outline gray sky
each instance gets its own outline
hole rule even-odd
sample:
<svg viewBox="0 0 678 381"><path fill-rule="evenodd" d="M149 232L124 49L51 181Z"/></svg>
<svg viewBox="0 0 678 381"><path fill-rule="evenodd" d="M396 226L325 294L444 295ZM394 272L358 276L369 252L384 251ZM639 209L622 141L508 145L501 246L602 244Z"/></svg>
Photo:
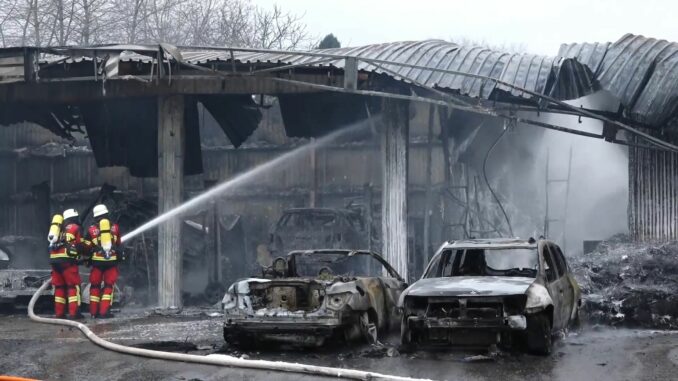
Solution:
<svg viewBox="0 0 678 381"><path fill-rule="evenodd" d="M328 33L334 33L340 40L343 46L355 46L381 42L409 40L464 38L496 45L519 46L532 53L555 55L561 43L570 42L597 42L614 41L627 32L678 42L678 28L675 23L678 12L678 1L666 0L568 0L561 1L543 0L387 0L344 0L340 1L306 0L252 0L256 4L269 7L276 3L286 10L302 15L312 34L321 37Z"/></svg>

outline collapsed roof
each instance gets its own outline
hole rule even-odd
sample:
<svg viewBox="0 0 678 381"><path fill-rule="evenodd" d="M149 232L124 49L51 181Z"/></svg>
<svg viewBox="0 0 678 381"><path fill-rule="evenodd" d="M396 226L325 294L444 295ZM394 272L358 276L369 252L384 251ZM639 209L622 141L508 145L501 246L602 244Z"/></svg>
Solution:
<svg viewBox="0 0 678 381"><path fill-rule="evenodd" d="M27 121L37 123L65 137L71 129L85 126L99 166L124 165L136 176L155 176L157 172L157 95L179 93L187 94L185 120L187 133L186 174L202 172L197 110L201 106L213 116L236 148L257 128L261 116L252 94L269 94L279 97L284 125L289 136L306 137L317 136L366 117L366 103L378 109L380 104L365 95L327 91L342 87L350 72L356 73L357 89L369 91L396 88L396 92L421 94L431 90L445 93L464 102L482 100L544 108L544 97L566 100L576 99L602 89L618 97L626 111L618 116L642 123L644 127L661 127L675 116L678 99L674 69L677 59L676 44L627 34L614 44L564 44L556 57L500 52L481 47L469 47L438 40L377 44L360 47L288 52L227 48L176 47L169 45L110 45L89 47L0 49L0 125Z"/></svg>
<svg viewBox="0 0 678 381"><path fill-rule="evenodd" d="M656 127L661 127L675 117L678 110L678 43L630 34L626 34L614 43L577 43L560 45L559 57L573 58L590 68L601 88L619 99L630 119Z"/></svg>

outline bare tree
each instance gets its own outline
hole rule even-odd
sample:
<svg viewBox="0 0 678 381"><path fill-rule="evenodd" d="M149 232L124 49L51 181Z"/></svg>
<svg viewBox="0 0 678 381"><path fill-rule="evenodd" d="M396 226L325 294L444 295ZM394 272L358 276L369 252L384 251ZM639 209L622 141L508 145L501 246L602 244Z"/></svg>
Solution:
<svg viewBox="0 0 678 381"><path fill-rule="evenodd" d="M251 23L255 8L248 2L237 0L233 0L226 3L220 8L216 27L217 29L217 37L213 44L216 45L242 46L253 46L251 43L251 37L254 33L254 26L252 22Z"/></svg>
<svg viewBox="0 0 678 381"><path fill-rule="evenodd" d="M268 49L276 48L279 49L292 49L297 48L302 42L307 42L308 36L306 25L301 22L301 17L290 13L284 12L278 5L274 5L273 9L269 10L261 8L257 8L254 12L253 29L252 39L249 45Z"/></svg>
<svg viewBox="0 0 678 381"><path fill-rule="evenodd" d="M0 0L0 42L3 47L7 46L9 42L7 39L8 34L11 35L12 24L18 15L19 0Z"/></svg>
<svg viewBox="0 0 678 381"><path fill-rule="evenodd" d="M53 19L54 19L53 34L57 45L63 46L68 45L71 41L70 39L73 32L74 20L73 16L75 11L75 0L53 0L55 6L54 11L55 13Z"/></svg>
<svg viewBox="0 0 678 381"><path fill-rule="evenodd" d="M253 5L250 0L0 0L0 40L2 46L23 45L58 45L81 44L85 45L116 42L125 43L149 43L166 42L179 45L190 45L241 46L282 49L297 48L311 41L301 16L286 12L279 6L267 9Z"/></svg>

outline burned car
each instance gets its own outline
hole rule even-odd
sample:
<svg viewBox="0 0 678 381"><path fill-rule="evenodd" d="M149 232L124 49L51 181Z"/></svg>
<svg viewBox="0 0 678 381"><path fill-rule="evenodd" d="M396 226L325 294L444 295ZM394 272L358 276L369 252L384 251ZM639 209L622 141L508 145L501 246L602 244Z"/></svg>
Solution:
<svg viewBox="0 0 678 381"><path fill-rule="evenodd" d="M443 244L428 265L422 277L403 292L399 300L399 305L403 313L401 325L401 342L406 347L416 344L486 346L497 344L508 346L521 342L525 343L529 351L541 354L550 354L553 332L567 328L571 324L579 322L580 289L572 274L559 247L552 242L544 240L492 239L478 239L451 242Z"/></svg>
<svg viewBox="0 0 678 381"><path fill-rule="evenodd" d="M32 296L43 283L50 278L51 270L33 269L14 269L10 268L11 257L8 250L0 248L0 310L8 312L18 308L23 308L27 306ZM52 300L52 295L42 295L38 301L38 308L43 309L51 306Z"/></svg>
<svg viewBox="0 0 678 381"><path fill-rule="evenodd" d="M354 248L367 247L367 231L363 217L358 211L347 209L315 208L296 208L285 210L270 232L269 251L278 255L286 253L292 250L304 250L318 248Z"/></svg>
<svg viewBox="0 0 678 381"><path fill-rule="evenodd" d="M271 342L301 346L321 346L328 339L354 340L363 339L372 343L377 341L378 334L398 325L399 319L396 303L406 284L397 272L379 255L370 251L356 250L327 249L321 250L291 251L286 257L275 258L272 267L265 269L263 277L240 280L231 285L222 302L224 313L224 340L237 346L248 346L260 342Z"/></svg>
<svg viewBox="0 0 678 381"><path fill-rule="evenodd" d="M30 269L26 270L16 269L2 269L0 272L0 310L5 311L11 311L17 308L25 308L34 294L43 283L51 277L51 270L46 270ZM51 294L44 294L38 299L37 306L38 311L51 308L53 296Z"/></svg>
<svg viewBox="0 0 678 381"><path fill-rule="evenodd" d="M30 300L45 281L51 279L51 269L18 269L10 268L10 256L8 252L0 248L0 311L9 312L27 307ZM130 286L119 286L124 284L124 280L122 279L116 283L112 301L116 305L122 305L131 298L133 290ZM82 281L81 286L81 299L82 303L81 308L85 311L89 300L89 272L85 271L81 268L79 273ZM47 311L53 309L53 288L47 291L42 293L38 299L36 305L37 311Z"/></svg>

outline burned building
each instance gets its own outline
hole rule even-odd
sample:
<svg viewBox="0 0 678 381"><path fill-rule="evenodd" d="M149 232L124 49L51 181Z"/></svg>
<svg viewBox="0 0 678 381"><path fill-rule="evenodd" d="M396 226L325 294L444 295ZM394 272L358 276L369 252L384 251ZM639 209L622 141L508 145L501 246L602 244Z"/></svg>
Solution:
<svg viewBox="0 0 678 381"><path fill-rule="evenodd" d="M220 213L241 216L246 237L241 256L254 258L257 245L267 240L265 232L286 208L311 206L342 208L354 201L365 205L385 258L404 276L419 274L433 247L450 238L515 235L509 217L520 219L505 194L495 195L485 169L493 147L503 138L508 148L497 148L507 163L518 156L538 167L523 144L536 136L531 126L633 145L630 162L630 229L639 238L670 238L651 229L647 235L637 234L655 212L636 212L665 204L639 200L635 170L646 155L674 155L660 130L668 126L675 110L670 85L653 100L638 89L648 88L658 65L672 44L627 35L615 44L565 47L554 57L499 52L479 47L466 47L443 41L404 42L306 52L282 52L247 49L180 49L168 45L6 49L0 50L0 124L14 125L1 130L9 138L1 164L10 179L0 189L4 204L0 235L41 237L39 221L53 209L86 204L91 197L86 191L106 181L140 197L157 198L158 212L165 212L208 187L347 125L367 124L359 136L331 142L216 199ZM181 306L181 221L172 219L159 225L159 283L172 285L158 295L160 306ZM654 56L638 53L638 67L648 73L628 98L614 92L627 86L601 68L619 66L618 60L606 61L629 40L647 42L659 50ZM623 107L620 113L578 108L562 101L578 99L602 90L618 97ZM600 132L584 131L570 125L549 123L546 115L555 113L593 120L600 124ZM521 235L543 232L543 206L528 213ZM23 146L41 147L54 142L60 153L52 156L26 155ZM29 130L46 137L22 143L20 137ZM32 186L47 180L51 194L37 188L27 197ZM642 191L642 200L659 200L655 192ZM647 110L632 106L641 100L651 105ZM52 131L35 130L34 123ZM669 186L664 194L671 201Z"/></svg>

